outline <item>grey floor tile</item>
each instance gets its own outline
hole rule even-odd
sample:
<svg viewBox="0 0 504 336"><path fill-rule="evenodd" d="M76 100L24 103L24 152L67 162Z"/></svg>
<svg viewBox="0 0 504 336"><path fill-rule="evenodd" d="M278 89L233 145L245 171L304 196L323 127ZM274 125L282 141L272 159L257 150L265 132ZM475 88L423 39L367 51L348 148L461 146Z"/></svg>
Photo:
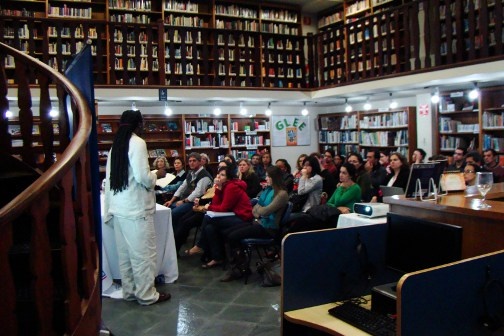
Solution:
<svg viewBox="0 0 504 336"><path fill-rule="evenodd" d="M178 259L180 277L174 284L164 284L157 287L158 291L169 292L172 296L171 300L163 303L149 306L141 306L134 302L104 298L102 306L102 319L105 326L116 336L136 336L140 335L153 336L249 336L267 336L280 334L279 306L280 302L280 287L264 288L260 286L260 279L256 273L251 276L246 286L243 279L226 283L220 282L226 271L221 268L206 270L201 268L201 262L198 256L192 257L182 257Z"/></svg>

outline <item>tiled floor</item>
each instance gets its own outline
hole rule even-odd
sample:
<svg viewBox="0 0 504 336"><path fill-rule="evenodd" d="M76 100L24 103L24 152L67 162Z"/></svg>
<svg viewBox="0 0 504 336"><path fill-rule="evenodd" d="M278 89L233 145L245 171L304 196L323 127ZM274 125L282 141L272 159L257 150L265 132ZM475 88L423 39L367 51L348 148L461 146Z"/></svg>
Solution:
<svg viewBox="0 0 504 336"><path fill-rule="evenodd" d="M225 283L218 281L226 273L221 267L207 270L201 268L201 263L198 256L179 258L179 280L174 284L166 284L158 286L158 290L170 292L172 296L171 300L163 303L150 306L141 306L134 302L129 302L107 298L103 298L102 319L105 326L116 336L141 335L154 336L158 335L169 336L183 335L200 336L220 336L233 335L246 336L250 335L259 336L278 336L280 332L280 287L267 288L261 287L258 274L254 272L251 276L247 285L241 280Z"/></svg>

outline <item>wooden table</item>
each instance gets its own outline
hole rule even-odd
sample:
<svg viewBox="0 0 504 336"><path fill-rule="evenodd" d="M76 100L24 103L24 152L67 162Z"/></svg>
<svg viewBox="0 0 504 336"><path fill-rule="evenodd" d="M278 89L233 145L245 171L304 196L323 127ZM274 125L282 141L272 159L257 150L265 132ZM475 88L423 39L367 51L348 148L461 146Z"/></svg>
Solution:
<svg viewBox="0 0 504 336"><path fill-rule="evenodd" d="M339 319L332 316L328 313L328 309L335 307L337 303L330 303L286 312L283 314L287 320L293 323L303 325L318 330L322 331L331 335L342 336L347 335L358 336L369 335L369 334ZM361 305L367 309L371 309L371 303L370 298L372 297L368 295L364 298L368 299L368 303Z"/></svg>
<svg viewBox="0 0 504 336"><path fill-rule="evenodd" d="M488 209L478 209L477 207L481 202L481 196L476 196L468 197L462 192L454 192L438 198L437 202L431 201L424 202L414 199L408 199L403 196L393 196L384 198L384 202L390 204L390 212L450 224L463 226L462 258L468 258L504 249L504 183L500 183L495 185L487 195L487 203L492 207Z"/></svg>

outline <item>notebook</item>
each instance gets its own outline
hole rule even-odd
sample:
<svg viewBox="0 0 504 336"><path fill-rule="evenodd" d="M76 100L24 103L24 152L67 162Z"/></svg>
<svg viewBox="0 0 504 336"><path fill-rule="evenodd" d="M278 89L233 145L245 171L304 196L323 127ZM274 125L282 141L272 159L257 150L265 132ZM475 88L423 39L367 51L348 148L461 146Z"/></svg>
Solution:
<svg viewBox="0 0 504 336"><path fill-rule="evenodd" d="M403 188L390 186L381 185L380 188L382 190L382 194L384 197L398 195L404 195L404 190Z"/></svg>

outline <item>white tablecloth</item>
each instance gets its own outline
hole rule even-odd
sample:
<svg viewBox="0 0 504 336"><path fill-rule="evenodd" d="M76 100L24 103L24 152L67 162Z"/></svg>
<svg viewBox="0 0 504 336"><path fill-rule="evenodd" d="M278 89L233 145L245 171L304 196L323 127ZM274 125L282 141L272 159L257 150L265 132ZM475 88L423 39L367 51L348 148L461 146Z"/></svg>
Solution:
<svg viewBox="0 0 504 336"><path fill-rule="evenodd" d="M384 224L388 221L386 216L383 217L371 218L364 217L354 213L349 214L343 214L339 215L338 221L337 228L343 228L359 226L379 224Z"/></svg>
<svg viewBox="0 0 504 336"><path fill-rule="evenodd" d="M154 215L154 219L156 236L157 260L156 265L158 271L157 275L163 275L165 283L172 283L178 279L178 267L176 250L172 225L171 213L171 209L158 204L156 204L156 211ZM102 283L102 291L109 289L112 284L112 279L121 279L118 262L118 257L115 239L114 229L110 225L104 224L102 219L102 257L103 262ZM103 208L104 196L101 194L102 216L103 220Z"/></svg>

